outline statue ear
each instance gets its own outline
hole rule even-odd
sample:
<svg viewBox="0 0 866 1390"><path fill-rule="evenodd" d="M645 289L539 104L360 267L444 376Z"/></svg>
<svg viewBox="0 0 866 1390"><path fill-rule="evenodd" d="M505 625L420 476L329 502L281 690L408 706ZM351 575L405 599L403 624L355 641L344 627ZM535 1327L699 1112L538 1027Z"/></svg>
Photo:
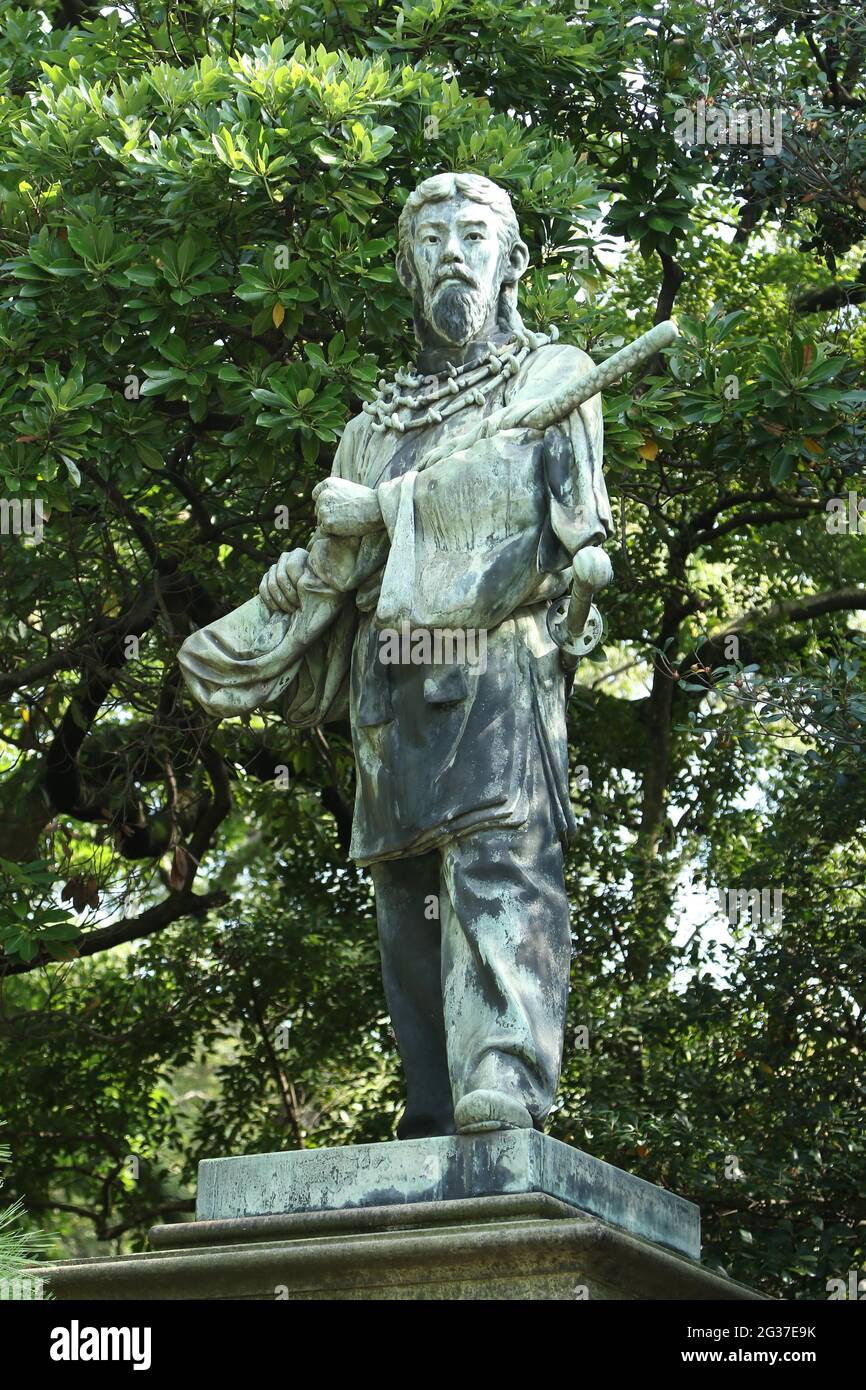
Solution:
<svg viewBox="0 0 866 1390"><path fill-rule="evenodd" d="M526 271L529 261L529 253L526 244L518 239L512 247L507 259L502 278L502 285L515 285Z"/></svg>
<svg viewBox="0 0 866 1390"><path fill-rule="evenodd" d="M395 263L395 267L399 278L405 289L414 294L416 286L416 278L414 268L402 253L398 253Z"/></svg>

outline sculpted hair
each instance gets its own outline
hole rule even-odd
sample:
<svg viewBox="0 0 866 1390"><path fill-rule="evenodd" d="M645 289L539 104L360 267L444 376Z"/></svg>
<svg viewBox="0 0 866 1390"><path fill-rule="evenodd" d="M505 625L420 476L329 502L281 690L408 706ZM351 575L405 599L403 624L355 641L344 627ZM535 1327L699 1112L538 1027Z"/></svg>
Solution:
<svg viewBox="0 0 866 1390"><path fill-rule="evenodd" d="M440 202L455 197L462 197L489 207L497 216L499 241L503 259L507 258L515 244L521 240L519 226L508 192L491 180L481 175L467 172L437 174L421 182L409 196L401 212L398 222L398 243L397 264L414 271L413 244L416 216L429 203ZM517 310L517 281L503 284L500 291L498 319L501 327L507 329L522 328L522 321Z"/></svg>

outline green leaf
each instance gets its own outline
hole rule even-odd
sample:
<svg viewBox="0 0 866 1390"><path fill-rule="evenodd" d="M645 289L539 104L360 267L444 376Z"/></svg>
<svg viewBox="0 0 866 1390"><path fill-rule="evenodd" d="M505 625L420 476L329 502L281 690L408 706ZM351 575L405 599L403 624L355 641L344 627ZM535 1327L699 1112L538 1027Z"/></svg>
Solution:
<svg viewBox="0 0 866 1390"><path fill-rule="evenodd" d="M785 482L790 476L793 470L794 460L789 456L782 456L776 458L771 465L769 472L770 482L775 486L779 486Z"/></svg>

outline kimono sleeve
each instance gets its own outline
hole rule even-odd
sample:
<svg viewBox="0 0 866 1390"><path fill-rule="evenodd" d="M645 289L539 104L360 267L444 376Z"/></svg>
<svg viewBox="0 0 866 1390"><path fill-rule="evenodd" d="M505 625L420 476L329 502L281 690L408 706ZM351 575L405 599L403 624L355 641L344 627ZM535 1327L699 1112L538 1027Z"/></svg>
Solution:
<svg viewBox="0 0 866 1390"><path fill-rule="evenodd" d="M537 560L538 570L547 574L569 567L575 553L586 546L602 544L613 531L613 520L602 469L603 455L603 425L601 395L595 395L545 432L542 460L548 503L548 513L539 542ZM569 381L578 379L593 367L592 359L575 347L555 345L541 350L521 385L521 394L537 398L550 395Z"/></svg>
<svg viewBox="0 0 866 1390"><path fill-rule="evenodd" d="M345 710L352 644L357 618L353 592L370 567L371 555L357 539L325 536L315 533L296 586L299 604L292 612L272 611L259 594L217 621L191 634L179 649L178 661L190 691L207 712L218 717L243 715L279 701L286 720L304 726L340 717ZM332 474L343 477L353 468L354 420L345 431L335 456Z"/></svg>

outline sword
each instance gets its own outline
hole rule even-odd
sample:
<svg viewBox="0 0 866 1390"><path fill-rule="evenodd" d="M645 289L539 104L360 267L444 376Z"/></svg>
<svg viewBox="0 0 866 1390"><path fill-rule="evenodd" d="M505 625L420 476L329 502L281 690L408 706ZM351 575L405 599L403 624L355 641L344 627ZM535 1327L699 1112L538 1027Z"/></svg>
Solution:
<svg viewBox="0 0 866 1390"><path fill-rule="evenodd" d="M562 662L566 670L574 670L580 660L597 646L603 634L603 619L593 600L598 592L609 584L613 576L610 558L600 546L586 546L575 555L572 566L572 585L570 594L553 603L548 610L547 619L548 633L559 648Z"/></svg>

